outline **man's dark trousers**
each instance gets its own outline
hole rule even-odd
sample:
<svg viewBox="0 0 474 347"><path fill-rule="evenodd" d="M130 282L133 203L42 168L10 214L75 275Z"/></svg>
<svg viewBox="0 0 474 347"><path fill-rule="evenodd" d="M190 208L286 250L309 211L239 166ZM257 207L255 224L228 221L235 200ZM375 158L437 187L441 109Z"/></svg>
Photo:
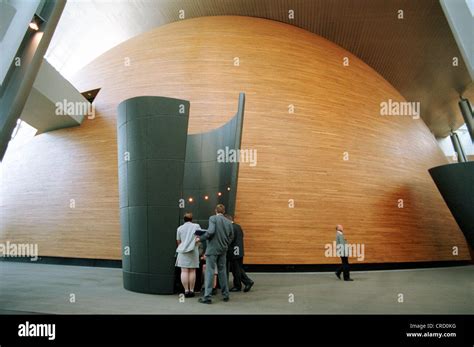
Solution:
<svg viewBox="0 0 474 347"><path fill-rule="evenodd" d="M233 284L234 288L242 289L241 288L241 283L244 283L245 286L252 284L253 282L247 275L243 267L243 257L239 258L236 258L231 260L231 268L233 276Z"/></svg>
<svg viewBox="0 0 474 347"><path fill-rule="evenodd" d="M342 271L344 280L346 280L350 279L349 265L348 258L349 257L341 257L342 264L338 269L336 272L337 276L339 277L341 273Z"/></svg>

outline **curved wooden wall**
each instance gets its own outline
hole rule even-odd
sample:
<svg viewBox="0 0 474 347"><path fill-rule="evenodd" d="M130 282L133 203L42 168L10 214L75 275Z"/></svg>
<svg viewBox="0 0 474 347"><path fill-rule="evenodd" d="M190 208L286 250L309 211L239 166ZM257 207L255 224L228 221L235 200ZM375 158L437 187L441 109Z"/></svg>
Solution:
<svg viewBox="0 0 474 347"><path fill-rule="evenodd" d="M246 239L246 264L314 264L340 262L324 256L324 245L333 241L335 223L345 225L348 242L365 244L365 262L396 262L470 259L464 238L427 172L429 168L447 162L422 120L398 116L380 116L380 103L389 99L403 101L401 95L374 71L348 52L328 41L306 31L277 22L247 17L204 17L166 25L121 44L100 57L84 69L73 82L81 91L102 87L96 101L96 117L77 128L56 131L35 137L13 155L8 153L3 163L1 239L38 242L41 255L115 259L120 259L117 167L116 124L117 105L127 98L143 95L157 95L190 100L190 132L201 132L220 126L234 115L239 92L247 93L242 148L257 149L258 166L240 165L236 219L243 227ZM459 256L452 256L452 246L459 246ZM400 198L404 201L404 209L396 207ZM349 57L349 66L343 66L343 57ZM289 208L289 199L294 199L295 208ZM75 199L75 208L70 208L70 199ZM343 160L344 152L348 152L350 160ZM289 105L294 105L294 114L289 113ZM241 64L234 66L236 56Z"/></svg>

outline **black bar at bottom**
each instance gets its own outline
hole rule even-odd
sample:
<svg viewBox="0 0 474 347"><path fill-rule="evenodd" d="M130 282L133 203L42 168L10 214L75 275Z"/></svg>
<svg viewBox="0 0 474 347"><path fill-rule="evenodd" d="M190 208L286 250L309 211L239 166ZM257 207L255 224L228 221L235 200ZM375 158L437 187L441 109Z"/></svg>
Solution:
<svg viewBox="0 0 474 347"><path fill-rule="evenodd" d="M263 344L297 344L306 343L317 344L324 342L331 344L349 343L354 344L420 344L461 345L472 346L474 342L473 333L474 315L292 315L165 315L160 316L146 315L112 316L108 315L63 315L59 316L45 315L30 316L22 315L0 315L0 325L1 329L0 342L2 347L11 344L82 344L86 343L117 344L137 344L170 342L176 344L186 343L192 344L204 341L208 344L242 343ZM18 337L20 324L55 324L55 340L50 340L46 337ZM234 335L237 330L239 336Z"/></svg>

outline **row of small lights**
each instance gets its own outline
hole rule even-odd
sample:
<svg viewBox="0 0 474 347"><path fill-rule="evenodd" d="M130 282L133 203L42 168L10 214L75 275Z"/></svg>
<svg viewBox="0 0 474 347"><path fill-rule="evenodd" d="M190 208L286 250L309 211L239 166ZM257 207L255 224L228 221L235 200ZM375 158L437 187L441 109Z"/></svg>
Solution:
<svg viewBox="0 0 474 347"><path fill-rule="evenodd" d="M189 197L188 199L188 203L189 201L190 203L194 201L193 197ZM207 196L206 194L204 197L204 200L208 200L209 198L208 194ZM218 192L217 194L219 197L222 196L222 192ZM227 191L229 191L232 189L229 187L228 186Z"/></svg>

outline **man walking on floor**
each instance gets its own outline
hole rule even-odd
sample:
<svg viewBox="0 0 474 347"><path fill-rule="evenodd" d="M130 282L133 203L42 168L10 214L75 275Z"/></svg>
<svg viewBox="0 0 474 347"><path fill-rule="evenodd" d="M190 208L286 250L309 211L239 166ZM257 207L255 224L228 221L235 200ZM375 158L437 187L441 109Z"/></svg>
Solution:
<svg viewBox="0 0 474 347"><path fill-rule="evenodd" d="M229 301L229 292L226 265L226 254L229 246L233 239L233 228L232 224L228 219L224 217L225 209L224 205L218 204L215 209L216 215L210 217L208 230L204 234L197 238L197 241L207 241L207 245L205 253L206 259L205 292L204 297L199 299L199 303L211 304L212 291L214 274L214 270L217 265L218 279L222 293L225 302Z"/></svg>
<svg viewBox="0 0 474 347"><path fill-rule="evenodd" d="M341 257L342 265L338 269L335 274L340 279L341 272L343 272L344 281L354 281L350 277L349 265L348 258L348 252L345 238L343 232L343 225L336 225L336 248L337 254Z"/></svg>
<svg viewBox="0 0 474 347"><path fill-rule="evenodd" d="M241 226L233 221L233 217L229 215L225 216L232 222L234 234L234 238L229 248L227 255L230 266L233 276L233 286L230 290L230 292L240 292L242 289L242 282L245 286L243 291L248 293L254 284L254 283L247 275L243 267L244 247L243 232Z"/></svg>

